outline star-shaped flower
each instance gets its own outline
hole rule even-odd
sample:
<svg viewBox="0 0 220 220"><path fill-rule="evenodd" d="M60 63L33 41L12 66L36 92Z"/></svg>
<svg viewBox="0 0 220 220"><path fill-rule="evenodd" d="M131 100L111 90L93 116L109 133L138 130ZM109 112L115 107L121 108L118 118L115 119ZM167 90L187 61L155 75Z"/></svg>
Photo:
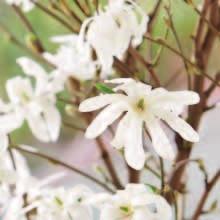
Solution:
<svg viewBox="0 0 220 220"><path fill-rule="evenodd" d="M145 162L145 154L143 146L143 129L145 126L151 138L154 149L160 156L166 159L173 160L175 156L174 150L169 141L160 124L160 121L166 122L170 127L188 141L197 142L199 139L197 132L188 124L184 120L178 116L183 110L185 106L198 103L200 99L197 93L190 91L184 91L170 92L162 88L151 89L151 86L145 84L128 78L129 79L115 79L107 82L121 85L114 87L115 94L102 94L96 97L90 98L82 102L79 108L80 112L90 112L106 107L94 120L87 129L85 134L87 138L94 138L100 135L106 128L120 117L123 116L120 121L114 138L112 144L115 148L120 149L124 148L125 157L128 164L135 169L142 169Z"/></svg>

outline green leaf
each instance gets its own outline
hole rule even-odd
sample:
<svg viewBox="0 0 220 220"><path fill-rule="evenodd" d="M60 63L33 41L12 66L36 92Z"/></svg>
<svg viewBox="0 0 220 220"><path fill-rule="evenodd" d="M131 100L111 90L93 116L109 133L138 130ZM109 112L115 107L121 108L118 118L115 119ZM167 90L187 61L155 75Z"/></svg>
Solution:
<svg viewBox="0 0 220 220"><path fill-rule="evenodd" d="M159 191L160 190L156 187L150 184L146 183L145 184L149 189L150 187L150 190L154 193L158 193Z"/></svg>
<svg viewBox="0 0 220 220"><path fill-rule="evenodd" d="M98 90L106 94L111 94L115 93L111 88L104 84L100 83L96 83L96 85L95 85Z"/></svg>

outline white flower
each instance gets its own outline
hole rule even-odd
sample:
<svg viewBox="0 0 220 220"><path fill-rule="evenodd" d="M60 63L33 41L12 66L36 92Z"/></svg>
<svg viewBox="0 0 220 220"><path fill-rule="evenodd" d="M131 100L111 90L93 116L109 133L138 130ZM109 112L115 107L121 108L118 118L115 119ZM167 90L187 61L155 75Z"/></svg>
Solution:
<svg viewBox="0 0 220 220"><path fill-rule="evenodd" d="M172 212L171 208L164 198L149 191L145 185L141 184L128 184L125 190L120 190L114 196L102 194L96 195L92 201L92 203L97 203L97 204L101 211L100 220L160 220L171 220L172 216Z"/></svg>
<svg viewBox="0 0 220 220"><path fill-rule="evenodd" d="M11 5L21 6L24 12L28 12L33 9L34 5L34 3L29 0L6 0L6 4L7 3Z"/></svg>
<svg viewBox="0 0 220 220"><path fill-rule="evenodd" d="M122 59L125 53L128 48L130 43L135 47L139 45L142 41L143 36L146 30L148 21L148 16L144 14L142 10L134 1L130 0L120 0L118 1L110 1L105 10L100 12L92 17L87 19L83 24L81 28L80 35L81 40L82 38L82 46L84 42L88 42L95 51L99 62L101 65L102 71L105 74L111 74L113 62L115 57Z"/></svg>
<svg viewBox="0 0 220 220"><path fill-rule="evenodd" d="M47 219L54 220L68 220L72 219L77 220L91 220L92 218L92 214L91 210L89 206L85 204L85 200L90 196L91 196L91 192L87 187L83 186L77 186L72 189L65 190L64 188L60 188L48 190L45 194L42 195L42 198L37 206L37 220L43 220Z"/></svg>
<svg viewBox="0 0 220 220"><path fill-rule="evenodd" d="M200 139L198 135L191 126L178 116L186 105L191 105L199 102L199 97L197 93L190 91L186 91L170 92L162 88L152 89L151 86L135 81L132 79L116 79L107 82L121 84L114 89L115 92L121 91L124 93L118 94L119 93L101 95L88 99L81 103L79 110L82 112L89 112L97 110L107 106L96 118L86 130L86 138L94 138L100 135L104 130L124 113L124 115L119 124L112 145L118 149L124 148L125 152L125 157L128 164L135 169L139 169L143 168L145 160L142 137L143 135L143 126L145 125L147 130L151 137L153 146L158 154L165 159L174 159L175 153L168 139L160 125L160 119L167 123L173 130L177 132L185 139L192 142L196 142Z"/></svg>
<svg viewBox="0 0 220 220"><path fill-rule="evenodd" d="M33 134L40 140L45 142L54 141L58 139L61 123L61 117L59 112L56 107L56 92L60 90L60 86L55 84L57 83L49 80L51 79L41 67L34 62L27 58L21 58L17 61L22 67L25 73L29 76L34 76L37 85L33 86L29 78L23 78L19 76L11 79L7 81L6 86L7 93L10 100L10 104L14 110L13 114L19 115L22 121L27 120L29 126ZM2 117L10 117L7 113L6 116L0 116L0 122L2 119ZM8 120L11 124L13 121Z"/></svg>
<svg viewBox="0 0 220 220"><path fill-rule="evenodd" d="M15 111L14 113L12 106L9 104L5 104L1 99L0 102L0 153L4 152L7 148L9 143L8 136L9 133L16 129L20 127L22 123L22 119Z"/></svg>
<svg viewBox="0 0 220 220"><path fill-rule="evenodd" d="M61 45L56 54L54 55L53 55L49 53L44 53L44 57L50 62L56 66L59 73L63 78L63 82L64 81L70 76L71 76L80 80L88 80L93 79L96 73L96 69L97 67L96 63L92 59L92 51L90 47L87 43L82 44L84 45L79 45L79 40L77 35L72 34L72 35L59 36L55 37L52 38L52 41L56 43L60 43Z"/></svg>
<svg viewBox="0 0 220 220"><path fill-rule="evenodd" d="M14 206L18 205L18 202L12 202L12 197L19 192L22 187L24 187L23 180L30 176L30 172L25 159L20 153L15 150L12 150L13 155L15 164L17 165L16 170L14 170L13 164L10 156L8 152L3 152L5 153L0 154L0 203L0 216L2 216L9 209L11 209L7 206L12 203L12 205L10 205L14 210ZM11 219L9 218L2 218L5 219Z"/></svg>
<svg viewBox="0 0 220 220"><path fill-rule="evenodd" d="M22 196L18 196L13 198L9 201L8 206L6 212L3 216L3 220L27 220L27 219L24 213L22 213L22 209L24 205L24 201Z"/></svg>

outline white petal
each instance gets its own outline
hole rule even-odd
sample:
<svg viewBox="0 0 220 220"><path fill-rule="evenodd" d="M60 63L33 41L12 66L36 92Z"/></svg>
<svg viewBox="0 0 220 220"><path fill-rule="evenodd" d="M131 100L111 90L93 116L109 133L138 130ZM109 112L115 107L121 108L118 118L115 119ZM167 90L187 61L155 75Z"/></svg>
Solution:
<svg viewBox="0 0 220 220"><path fill-rule="evenodd" d="M31 98L33 95L33 91L31 83L32 82L28 79L24 78L17 76L19 77L15 77L7 81L6 86L7 93L9 98L12 101L10 102L16 103L20 102L23 98Z"/></svg>
<svg viewBox="0 0 220 220"><path fill-rule="evenodd" d="M46 85L48 78L47 74L43 68L38 64L32 60L28 58L24 57L22 57L17 59L17 63L21 66L25 74L33 77L37 80L36 89L38 91L40 91L44 89Z"/></svg>
<svg viewBox="0 0 220 220"><path fill-rule="evenodd" d="M120 209L112 206L107 206L101 210L100 220L117 220L121 219L123 220L125 219L123 214L121 211L120 213Z"/></svg>
<svg viewBox="0 0 220 220"><path fill-rule="evenodd" d="M51 41L55 43L62 43L60 44L67 43L71 43L77 41L78 37L77 35L73 34L67 34L69 35L65 35L55 36L51 38Z"/></svg>
<svg viewBox="0 0 220 220"><path fill-rule="evenodd" d="M127 112L126 114L120 121L117 128L114 139L111 141L112 147L113 145L116 149L120 149L124 147L126 138L125 132L127 129L129 124L130 118L129 114Z"/></svg>
<svg viewBox="0 0 220 220"><path fill-rule="evenodd" d="M175 156L174 150L173 149L166 135L162 129L159 123L159 120L155 118L152 117L150 120L145 120L147 128L150 134L152 141L153 146L155 149L155 150L162 158L170 160L174 160Z"/></svg>
<svg viewBox="0 0 220 220"><path fill-rule="evenodd" d="M143 127L143 122L142 120L138 118L133 118L131 115L130 120L130 121L126 130L125 131L124 130L126 139L125 142L125 157L128 164L133 168L137 170L139 170L143 168L145 161L145 153L143 147L143 135L142 131Z"/></svg>
<svg viewBox="0 0 220 220"><path fill-rule="evenodd" d="M94 97L87 99L80 104L79 109L80 112L89 112L94 111L101 108L105 107L105 106L114 103L112 102L120 101L125 96L118 94L105 94L107 95L102 95Z"/></svg>
<svg viewBox="0 0 220 220"><path fill-rule="evenodd" d="M166 102L169 103L173 103L177 105L190 105L197 104L200 100L200 98L198 94L192 91L184 91L170 92L162 88L156 88L158 89L154 89L151 94L154 98L155 100L155 102L161 103L161 105L165 104Z"/></svg>
<svg viewBox="0 0 220 220"><path fill-rule="evenodd" d="M98 115L90 125L87 129L86 132L85 136L88 138L94 138L98 136L111 124L118 118L119 118L122 113L126 110L126 106L120 103L116 104L113 104L107 107L100 113Z"/></svg>
<svg viewBox="0 0 220 220"><path fill-rule="evenodd" d="M56 142L58 138L60 133L61 123L61 116L59 112L56 107L57 106L50 105L46 105L48 106L44 106L44 112L43 110L44 116L44 118L47 125L48 133L49 131L50 141Z"/></svg>
<svg viewBox="0 0 220 220"><path fill-rule="evenodd" d="M5 134L0 134L0 153L6 151L6 150L8 147L9 141L8 140L8 136Z"/></svg>
<svg viewBox="0 0 220 220"><path fill-rule="evenodd" d="M34 136L38 139L44 142L49 142L51 138L50 139L50 134L48 130L47 125L45 121L45 120L40 113L38 114L29 113L27 116L27 121L30 128Z"/></svg>
<svg viewBox="0 0 220 220"><path fill-rule="evenodd" d="M171 220L172 218L172 210L170 206L164 198L158 195L150 194L142 194L142 196L136 197L137 199L136 204L133 204L137 206L142 206L142 208L138 210L135 214L135 218L133 219L137 220L143 218L145 216L150 219L161 220L161 219L166 220ZM153 206L157 211L155 212L151 210L150 206Z"/></svg>
<svg viewBox="0 0 220 220"><path fill-rule="evenodd" d="M5 133L5 134L9 133L18 128L22 125L23 121L23 116L18 114L14 112L11 112L7 113L4 114L3 112L3 115L0 115L0 133Z"/></svg>
<svg viewBox="0 0 220 220"><path fill-rule="evenodd" d="M199 136L197 132L187 123L182 119L173 113L170 112L164 113L163 121L164 119L172 129L176 131L176 132L180 134L180 136L186 140L193 142L198 142L199 140Z"/></svg>
<svg viewBox="0 0 220 220"><path fill-rule="evenodd" d="M135 81L131 78L118 78L110 80L105 80L106 83L118 84L122 84L132 82L133 82Z"/></svg>

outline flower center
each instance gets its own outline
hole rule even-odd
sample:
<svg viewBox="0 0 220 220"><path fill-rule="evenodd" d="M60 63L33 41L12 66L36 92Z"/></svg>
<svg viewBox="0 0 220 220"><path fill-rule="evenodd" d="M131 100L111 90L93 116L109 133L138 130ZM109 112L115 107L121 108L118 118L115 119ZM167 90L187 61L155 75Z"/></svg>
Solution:
<svg viewBox="0 0 220 220"><path fill-rule="evenodd" d="M30 98L24 91L21 95L21 103L23 104L27 104L30 100Z"/></svg>
<svg viewBox="0 0 220 220"><path fill-rule="evenodd" d="M63 202L60 198L56 196L54 199L55 203L60 207L64 206L63 205Z"/></svg>
<svg viewBox="0 0 220 220"><path fill-rule="evenodd" d="M144 99L140 99L137 104L137 108L143 111L145 107L144 105L145 103L144 104Z"/></svg>
<svg viewBox="0 0 220 220"><path fill-rule="evenodd" d="M146 103L144 99L145 98L142 98L138 100L138 101L135 105L135 107L138 112L142 112L146 110Z"/></svg>
<svg viewBox="0 0 220 220"><path fill-rule="evenodd" d="M121 212L126 216L131 216L133 213L133 207L130 205L123 205L119 207Z"/></svg>

